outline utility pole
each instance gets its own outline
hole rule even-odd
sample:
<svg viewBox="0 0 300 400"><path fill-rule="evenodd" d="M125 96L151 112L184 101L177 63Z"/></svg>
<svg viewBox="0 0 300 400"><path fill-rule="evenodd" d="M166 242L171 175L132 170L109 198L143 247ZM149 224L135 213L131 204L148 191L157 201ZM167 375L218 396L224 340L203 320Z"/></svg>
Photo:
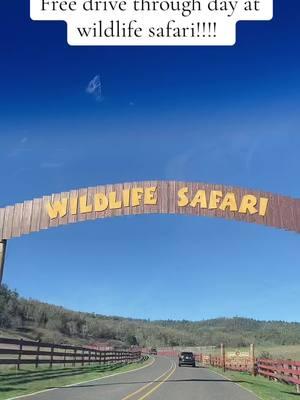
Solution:
<svg viewBox="0 0 300 400"><path fill-rule="evenodd" d="M1 240L0 243L0 285L2 284L3 274L4 273L5 257L7 242L6 240Z"/></svg>

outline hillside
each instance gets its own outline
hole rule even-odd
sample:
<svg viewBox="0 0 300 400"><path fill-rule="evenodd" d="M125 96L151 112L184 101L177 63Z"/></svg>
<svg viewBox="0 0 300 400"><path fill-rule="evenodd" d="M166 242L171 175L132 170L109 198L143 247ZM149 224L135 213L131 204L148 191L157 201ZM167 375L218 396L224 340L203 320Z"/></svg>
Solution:
<svg viewBox="0 0 300 400"><path fill-rule="evenodd" d="M44 303L34 300L22 298L15 292L2 285L0 289L0 336L20 336L47 341L75 343L109 342L117 346L125 346L133 344L138 344L142 346L192 346L217 345L222 342L231 347L239 347L254 343L261 346L284 345L293 345L300 344L300 323L289 323L281 321L259 321L239 317L229 318L220 318L195 322L185 321L151 321L101 315L71 311L64 308Z"/></svg>

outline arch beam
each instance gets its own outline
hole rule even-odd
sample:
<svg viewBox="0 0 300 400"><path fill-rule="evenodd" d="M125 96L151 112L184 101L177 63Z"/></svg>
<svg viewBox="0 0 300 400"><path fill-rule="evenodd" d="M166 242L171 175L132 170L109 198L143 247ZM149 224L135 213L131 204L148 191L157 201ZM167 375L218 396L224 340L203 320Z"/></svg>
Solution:
<svg viewBox="0 0 300 400"><path fill-rule="evenodd" d="M292 198L271 193L222 185L208 184L197 182L158 181L144 181L91 187L45 196L6 207L0 209L0 240L7 240L27 234L50 228L77 222L117 216L148 214L174 214L216 217L260 224L292 231L300 233L300 199Z"/></svg>

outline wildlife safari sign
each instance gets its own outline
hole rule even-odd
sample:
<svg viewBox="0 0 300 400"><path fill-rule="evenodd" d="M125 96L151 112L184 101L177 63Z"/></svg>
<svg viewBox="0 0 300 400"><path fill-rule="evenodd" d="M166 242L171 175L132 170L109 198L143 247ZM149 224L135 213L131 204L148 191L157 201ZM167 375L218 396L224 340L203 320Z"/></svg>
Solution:
<svg viewBox="0 0 300 400"><path fill-rule="evenodd" d="M221 185L199 183L168 181L146 181L91 187L47 196L0 208L0 283L2 278L6 245L6 240L45 229L82 221L118 216L145 214L175 214L218 217L266 225L300 233L300 200L269 193Z"/></svg>
<svg viewBox="0 0 300 400"><path fill-rule="evenodd" d="M146 214L180 214L200 216L211 216L250 222L300 232L300 200L268 193L220 185L170 181L145 181L92 187L46 196L0 209L0 240L5 240L57 226L83 221L116 216Z"/></svg>

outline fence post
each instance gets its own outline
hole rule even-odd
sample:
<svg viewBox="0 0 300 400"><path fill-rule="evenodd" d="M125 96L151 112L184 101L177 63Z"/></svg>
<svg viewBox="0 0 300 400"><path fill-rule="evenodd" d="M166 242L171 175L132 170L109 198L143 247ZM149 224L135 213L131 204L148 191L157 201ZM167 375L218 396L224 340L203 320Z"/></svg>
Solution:
<svg viewBox="0 0 300 400"><path fill-rule="evenodd" d="M39 362L39 358L40 346L40 342L41 342L39 339L37 346L37 353L36 358L35 367L38 368Z"/></svg>
<svg viewBox="0 0 300 400"><path fill-rule="evenodd" d="M250 344L250 356L251 368L251 372L253 376L256 376L256 372L255 359L255 349L254 344Z"/></svg>
<svg viewBox="0 0 300 400"><path fill-rule="evenodd" d="M225 352L225 347L223 343L221 343L221 365L223 369L223 372L227 371L226 370Z"/></svg>
<svg viewBox="0 0 300 400"><path fill-rule="evenodd" d="M76 364L76 358L77 348L74 348L73 361L73 366L77 365Z"/></svg>
<svg viewBox="0 0 300 400"><path fill-rule="evenodd" d="M23 338L21 338L19 342L19 348L18 361L17 368L19 371L20 367L22 355L23 345Z"/></svg>
<svg viewBox="0 0 300 400"><path fill-rule="evenodd" d="M51 344L51 348L50 359L50 363L49 367L52 368L53 364L53 356L54 348L54 344Z"/></svg>
<svg viewBox="0 0 300 400"><path fill-rule="evenodd" d="M82 358L81 365L84 366L84 357L85 351L83 347L82 350L82 355L81 353Z"/></svg>

